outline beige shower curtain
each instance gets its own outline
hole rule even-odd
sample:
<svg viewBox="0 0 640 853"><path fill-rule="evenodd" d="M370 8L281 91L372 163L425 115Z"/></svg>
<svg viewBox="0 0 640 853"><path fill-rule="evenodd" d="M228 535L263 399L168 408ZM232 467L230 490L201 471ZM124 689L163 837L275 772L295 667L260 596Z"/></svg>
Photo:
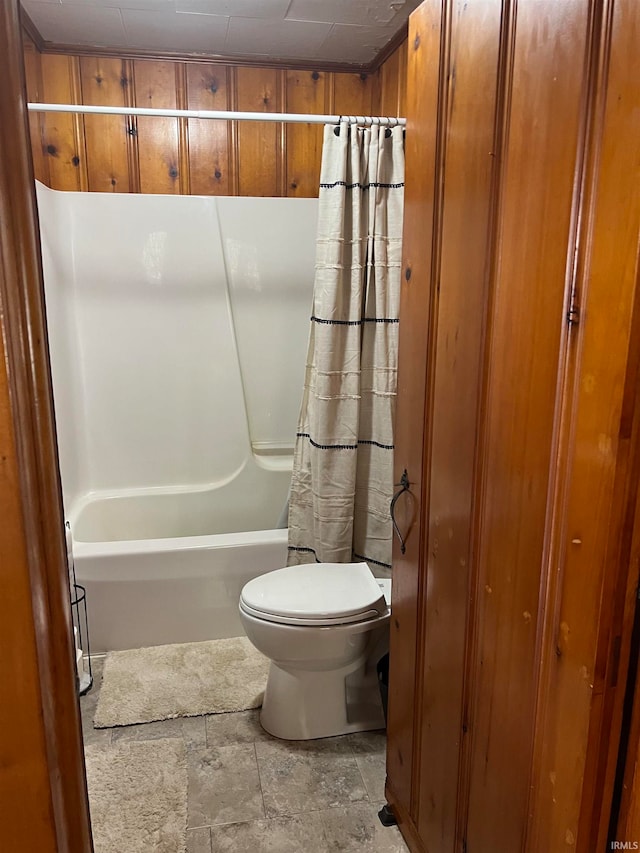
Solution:
<svg viewBox="0 0 640 853"><path fill-rule="evenodd" d="M392 495L393 423L395 402L404 179L403 128L359 128L342 122L339 127L325 126L321 176L313 308L303 396L295 450L289 513L289 563L367 561L379 575L390 569L392 529L389 508Z"/></svg>

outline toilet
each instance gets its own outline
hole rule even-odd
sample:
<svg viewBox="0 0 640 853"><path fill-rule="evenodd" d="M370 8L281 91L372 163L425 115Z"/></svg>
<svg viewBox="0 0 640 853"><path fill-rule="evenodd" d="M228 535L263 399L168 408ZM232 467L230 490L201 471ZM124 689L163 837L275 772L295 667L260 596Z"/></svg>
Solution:
<svg viewBox="0 0 640 853"><path fill-rule="evenodd" d="M345 564L315 563L282 568L256 578L245 585L240 598L240 618L248 638L271 662L260 719L264 729L276 737L291 740L306 740L382 728L385 724L378 683L376 665L389 648L391 580L375 578L366 563Z"/></svg>

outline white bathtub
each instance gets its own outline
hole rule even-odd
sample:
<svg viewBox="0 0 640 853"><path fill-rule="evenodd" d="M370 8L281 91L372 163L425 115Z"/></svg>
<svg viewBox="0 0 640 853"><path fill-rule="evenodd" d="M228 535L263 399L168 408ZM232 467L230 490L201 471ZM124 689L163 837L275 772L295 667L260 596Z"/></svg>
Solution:
<svg viewBox="0 0 640 853"><path fill-rule="evenodd" d="M242 586L257 575L286 565L287 530L264 530L251 532L190 537L111 542L73 542L77 581L86 588L92 653L179 642L185 642L239 636L244 633L238 617L238 602Z"/></svg>
<svg viewBox="0 0 640 853"><path fill-rule="evenodd" d="M275 529L286 500L297 421L303 387L314 274L317 199L264 199L59 192L37 187L53 386L64 508L72 529L77 580L86 587L92 652L241 635L237 607L241 587L256 575L286 565L286 533Z"/></svg>
<svg viewBox="0 0 640 853"><path fill-rule="evenodd" d="M256 576L286 565L287 530L274 529L286 501L291 469L291 456L262 462L253 455L231 479L196 490L185 489L133 491L117 494L89 494L77 503L71 517L74 559L77 582L86 588L92 653L164 644L234 637L244 633L237 613L241 587Z"/></svg>

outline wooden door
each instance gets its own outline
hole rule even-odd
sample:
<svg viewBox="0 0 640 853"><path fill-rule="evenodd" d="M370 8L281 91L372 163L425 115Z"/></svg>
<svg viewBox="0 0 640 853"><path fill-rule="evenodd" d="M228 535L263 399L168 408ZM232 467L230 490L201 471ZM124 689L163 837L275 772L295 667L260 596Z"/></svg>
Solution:
<svg viewBox="0 0 640 853"><path fill-rule="evenodd" d="M632 71L640 50L640 11L633 1L604 2L537 0L428 0L412 15L409 34L405 253L400 338L396 478L407 470L412 492L399 500L398 524L408 543L395 551L387 794L413 850L478 852L602 849L611 771L610 740L619 734L619 696L631 638L615 622L635 581L630 558L638 466L636 419L638 350L634 333L639 230L640 76Z"/></svg>

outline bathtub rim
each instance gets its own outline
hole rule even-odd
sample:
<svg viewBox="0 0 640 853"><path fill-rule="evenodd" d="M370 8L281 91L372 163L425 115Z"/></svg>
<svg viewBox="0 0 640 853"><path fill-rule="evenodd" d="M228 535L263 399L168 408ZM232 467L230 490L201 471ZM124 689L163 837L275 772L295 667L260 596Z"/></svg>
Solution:
<svg viewBox="0 0 640 853"><path fill-rule="evenodd" d="M249 545L272 544L280 544L288 539L288 528L240 532L224 534L210 534L165 538L126 540L87 541L74 539L72 526L73 557L116 556L133 556L152 553L172 553L188 551L196 551L217 550L225 548L241 548Z"/></svg>

